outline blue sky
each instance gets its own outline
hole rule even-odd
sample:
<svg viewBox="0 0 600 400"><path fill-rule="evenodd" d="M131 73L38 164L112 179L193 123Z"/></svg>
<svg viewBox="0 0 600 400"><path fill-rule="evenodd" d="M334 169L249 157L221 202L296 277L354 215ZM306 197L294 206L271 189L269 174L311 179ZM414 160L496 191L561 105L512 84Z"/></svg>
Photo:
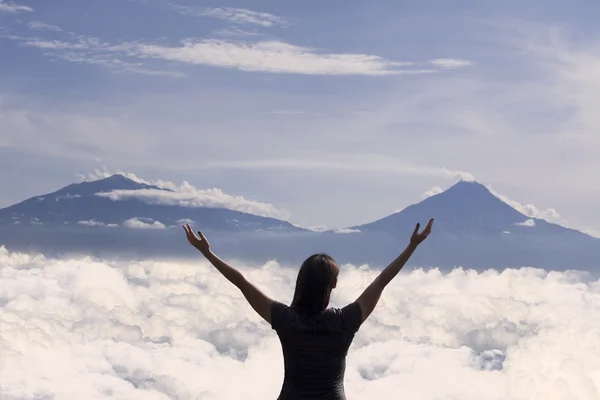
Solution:
<svg viewBox="0 0 600 400"><path fill-rule="evenodd" d="M0 169L0 206L59 188L96 169L131 172L148 180L188 181L198 188L219 188L225 193L275 205L290 212L292 221L306 226L325 225L334 228L368 222L420 200L433 186L445 189L463 177L470 177L556 221L581 229L600 231L599 186L600 115L595 108L600 88L600 30L595 22L600 3L591 1L555 1L501 2L475 1L281 2L271 1L219 2L143 0L68 1L4 1L0 1Z"/></svg>

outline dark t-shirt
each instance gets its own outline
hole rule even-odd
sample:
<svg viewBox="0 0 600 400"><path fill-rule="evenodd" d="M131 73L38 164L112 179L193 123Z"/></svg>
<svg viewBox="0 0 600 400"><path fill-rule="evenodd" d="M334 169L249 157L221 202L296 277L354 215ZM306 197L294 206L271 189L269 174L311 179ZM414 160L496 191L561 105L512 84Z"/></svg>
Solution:
<svg viewBox="0 0 600 400"><path fill-rule="evenodd" d="M362 319L360 305L354 302L343 308L328 308L316 315L312 316L303 315L294 308L275 301L271 313L271 326L277 333L281 343L283 352L285 372L283 386L278 400L345 400L344 385L344 377L347 353L355 334L359 329Z"/></svg>

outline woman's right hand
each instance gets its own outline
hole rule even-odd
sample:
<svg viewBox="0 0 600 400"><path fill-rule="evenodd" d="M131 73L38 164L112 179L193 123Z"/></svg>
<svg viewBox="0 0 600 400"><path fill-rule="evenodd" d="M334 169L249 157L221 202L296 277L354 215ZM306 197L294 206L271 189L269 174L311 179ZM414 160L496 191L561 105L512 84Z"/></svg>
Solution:
<svg viewBox="0 0 600 400"><path fill-rule="evenodd" d="M421 232L419 234L420 223L417 223L414 231L410 239L410 244L415 247L417 246L425 240L431 232L434 219L432 218L429 222L425 229Z"/></svg>

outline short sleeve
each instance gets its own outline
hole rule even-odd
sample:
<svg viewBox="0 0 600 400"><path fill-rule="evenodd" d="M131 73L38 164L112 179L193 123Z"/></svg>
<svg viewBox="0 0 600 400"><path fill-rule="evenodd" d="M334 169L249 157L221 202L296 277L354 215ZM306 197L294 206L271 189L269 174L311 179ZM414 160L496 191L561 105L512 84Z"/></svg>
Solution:
<svg viewBox="0 0 600 400"><path fill-rule="evenodd" d="M359 303L354 302L341 309L342 317L345 325L351 332L356 333L359 329L362 323L362 311Z"/></svg>
<svg viewBox="0 0 600 400"><path fill-rule="evenodd" d="M285 313L288 308L288 306L284 304L277 301L273 301L271 308L271 327L276 331L280 329L283 324Z"/></svg>

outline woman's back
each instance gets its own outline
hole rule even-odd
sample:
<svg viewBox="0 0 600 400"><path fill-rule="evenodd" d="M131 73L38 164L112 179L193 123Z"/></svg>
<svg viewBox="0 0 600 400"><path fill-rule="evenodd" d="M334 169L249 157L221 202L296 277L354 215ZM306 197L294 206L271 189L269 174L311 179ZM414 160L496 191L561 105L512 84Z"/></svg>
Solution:
<svg viewBox="0 0 600 400"><path fill-rule="evenodd" d="M346 356L355 334L359 329L362 319L361 310L358 303L353 303L343 308L328 308L316 315L304 315L294 307L290 307L275 301L271 310L271 320L272 326L279 336L283 351L285 371L284 381L279 400L329 399L334 400L344 400L344 377L346 362Z"/></svg>

